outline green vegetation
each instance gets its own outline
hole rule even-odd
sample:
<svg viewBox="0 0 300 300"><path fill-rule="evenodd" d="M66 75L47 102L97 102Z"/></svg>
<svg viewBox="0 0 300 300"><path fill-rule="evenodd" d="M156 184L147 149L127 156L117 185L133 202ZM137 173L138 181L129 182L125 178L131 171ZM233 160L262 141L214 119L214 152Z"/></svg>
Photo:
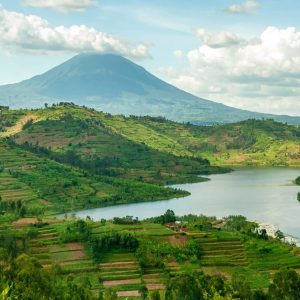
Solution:
<svg viewBox="0 0 300 300"><path fill-rule="evenodd" d="M66 159L67 153L81 159L80 163L91 169L90 158L103 168L103 172L120 176L154 182L173 182L192 181L189 175L210 173L222 171L208 166L206 158L214 165L243 165L300 166L299 154L300 148L300 127L285 124L271 120L250 120L232 124L209 126L200 126L176 123L163 118L114 116L69 104L64 104L43 110L25 111L21 113L26 115L33 115L37 118L31 127L20 131L15 137L17 143L22 144L26 142L36 147L46 148L57 154L60 159ZM3 116L11 116L20 113L19 111L11 111ZM140 172L143 166L147 160L147 170Z"/></svg>
<svg viewBox="0 0 300 300"><path fill-rule="evenodd" d="M116 130L120 130L127 138L145 143L149 146L162 151L169 152L176 155L183 155L195 157L203 157L209 160L213 165L249 165L280 166L284 165L291 166L300 166L300 160L299 154L300 148L300 131L299 127L285 124L271 120L250 120L232 124L212 126L197 126L189 124L181 124L165 120L161 118L139 117L128 119L119 117L118 122L108 121L109 125ZM143 132L147 132L147 138L143 137Z"/></svg>
<svg viewBox="0 0 300 300"><path fill-rule="evenodd" d="M296 178L295 183L298 185L300 185L300 176ZM297 196L297 200L300 201L300 193L298 193Z"/></svg>
<svg viewBox="0 0 300 300"><path fill-rule="evenodd" d="M0 218L8 218L11 213L17 216L26 216L60 213L87 207L96 207L133 202L152 201L184 196L189 193L178 190L141 182L135 182L117 178L90 174L83 170L42 157L20 148L11 142L0 141L0 211L2 215Z"/></svg>
<svg viewBox="0 0 300 300"><path fill-rule="evenodd" d="M106 220L95 222L90 220L70 219L21 219L16 222L1 222L0 227L0 258L2 262L0 276L0 294L3 299L88 299L159 299L163 300L226 299L283 299L294 300L299 299L300 279L296 272L300 269L299 248L268 237L264 238L255 230L257 224L248 221L241 216L230 216L222 220L211 217L190 215L177 218L171 210L163 215L175 218L174 222L163 225L153 222L162 219L158 217L143 221L127 217L119 224Z"/></svg>
<svg viewBox="0 0 300 300"><path fill-rule="evenodd" d="M3 131L0 135L0 175L0 219L6 220L19 217L61 213L88 208L147 201L153 201L188 196L187 192L161 186L169 184L207 181L199 174L207 174L230 171L228 169L210 166L209 161L200 157L181 156L151 148L144 143L132 141L103 122L115 118L120 118L116 117L66 103L60 105L38 110L10 110L6 108L1 110L0 120Z"/></svg>
<svg viewBox="0 0 300 300"><path fill-rule="evenodd" d="M271 120L259 121L251 120L234 124L209 127L174 123L161 118L113 116L71 104L65 103L45 109L13 111L0 106L0 299L153 299L157 300L224 299L299 299L300 250L295 246L280 242L282 235L279 231L276 239L268 237L267 231L257 231L257 224L246 220L244 216L229 216L221 220L211 217L191 215L176 217L173 211L167 210L165 214L142 221L130 216L99 221L72 219L56 219L50 215L86 208L147 201L152 201L187 196L187 192L163 186L167 184L204 181L199 175L230 171L229 169L210 165L209 159L214 165L282 165L299 166L299 128L275 122Z"/></svg>

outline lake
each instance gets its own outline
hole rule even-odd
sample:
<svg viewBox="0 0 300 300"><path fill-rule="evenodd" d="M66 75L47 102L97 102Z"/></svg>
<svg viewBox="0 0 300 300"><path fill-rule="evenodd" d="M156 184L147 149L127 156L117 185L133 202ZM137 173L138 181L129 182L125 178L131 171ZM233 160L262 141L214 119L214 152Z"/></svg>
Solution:
<svg viewBox="0 0 300 300"><path fill-rule="evenodd" d="M162 214L168 209L173 209L176 215L193 214L204 214L204 215L221 217L240 214L245 216L250 220L272 224L279 227L283 232L292 235L300 242L300 202L297 201L297 193L300 192L300 187L293 184L293 180L300 175L300 168L295 168L239 168L231 173L219 175L213 175L207 176L212 180L205 182L193 184L176 185L175 187L189 191L191 195L187 197L163 201L134 204L121 205L109 207L85 210L76 212L77 216L84 217L89 216L95 220L103 219L108 219L130 215L141 219Z"/></svg>

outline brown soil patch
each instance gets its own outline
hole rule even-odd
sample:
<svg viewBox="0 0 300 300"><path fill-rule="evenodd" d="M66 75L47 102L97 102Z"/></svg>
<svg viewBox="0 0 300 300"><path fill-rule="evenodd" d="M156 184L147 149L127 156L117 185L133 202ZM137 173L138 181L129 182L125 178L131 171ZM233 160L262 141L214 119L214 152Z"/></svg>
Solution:
<svg viewBox="0 0 300 300"><path fill-rule="evenodd" d="M83 251L79 250L80 251L76 251L75 250L74 255L77 259L84 258L86 257L85 253Z"/></svg>
<svg viewBox="0 0 300 300"><path fill-rule="evenodd" d="M66 250L64 243L63 245L57 244L53 244L55 245L51 245L49 248L49 251L53 253L58 252L63 252L68 250L67 248Z"/></svg>
<svg viewBox="0 0 300 300"><path fill-rule="evenodd" d="M221 276L225 278L227 280L231 280L231 275L229 273L222 271L221 271L218 269L214 267L203 267L203 268L196 271L200 271L205 271L203 272L209 275L217 276Z"/></svg>
<svg viewBox="0 0 300 300"><path fill-rule="evenodd" d="M121 291L117 292L117 296L120 297L139 297L140 295L139 291L135 290L136 291Z"/></svg>
<svg viewBox="0 0 300 300"><path fill-rule="evenodd" d="M179 171L184 170L184 166L180 165L176 165L178 166L175 166L175 170Z"/></svg>
<svg viewBox="0 0 300 300"><path fill-rule="evenodd" d="M148 290L161 290L165 289L165 285L163 284L147 284L146 286Z"/></svg>
<svg viewBox="0 0 300 300"><path fill-rule="evenodd" d="M82 243L67 243L67 249L71 251L82 250L83 250L84 246Z"/></svg>
<svg viewBox="0 0 300 300"><path fill-rule="evenodd" d="M149 278L155 278L160 277L161 274L157 273L152 273L154 274L144 274L143 277L144 279Z"/></svg>
<svg viewBox="0 0 300 300"><path fill-rule="evenodd" d="M178 263L174 261L175 262L171 262L166 265L169 267L177 267L180 265Z"/></svg>
<svg viewBox="0 0 300 300"><path fill-rule="evenodd" d="M168 241L173 245L178 246L184 246L187 242L187 237L184 235L173 235L168 237Z"/></svg>
<svg viewBox="0 0 300 300"><path fill-rule="evenodd" d="M103 284L105 287L111 287L120 285L129 284L139 284L141 283L140 279L127 279L123 280L116 280L108 281L104 281Z"/></svg>
<svg viewBox="0 0 300 300"><path fill-rule="evenodd" d="M144 281L147 283L160 283L160 278L156 277L157 278L144 278Z"/></svg>
<svg viewBox="0 0 300 300"><path fill-rule="evenodd" d="M49 201L45 199L41 199L40 202L42 204L46 206L52 206L52 203Z"/></svg>
<svg viewBox="0 0 300 300"><path fill-rule="evenodd" d="M46 268L50 268L53 266L50 264L42 264L42 267L48 269Z"/></svg>
<svg viewBox="0 0 300 300"><path fill-rule="evenodd" d="M38 219L36 218L23 218L21 219L20 219L16 221L15 221L11 224L13 224L13 226L17 227L27 225L34 224L38 223Z"/></svg>
<svg viewBox="0 0 300 300"><path fill-rule="evenodd" d="M31 120L34 122L36 122L38 118L37 116L33 115L26 115L18 121L17 122L15 125L9 128L8 128L6 132L0 133L0 136L4 137L8 137L9 136L14 135L22 131L23 127L27 122Z"/></svg>
<svg viewBox="0 0 300 300"><path fill-rule="evenodd" d="M86 260L70 259L68 260L63 260L57 263L62 266L65 265L69 265L78 264L78 263L86 261Z"/></svg>
<svg viewBox="0 0 300 300"><path fill-rule="evenodd" d="M126 262L119 262L103 263L99 265L102 267L112 267L110 266L119 267L117 266L124 267L128 267L137 265L137 263L133 261L130 261Z"/></svg>

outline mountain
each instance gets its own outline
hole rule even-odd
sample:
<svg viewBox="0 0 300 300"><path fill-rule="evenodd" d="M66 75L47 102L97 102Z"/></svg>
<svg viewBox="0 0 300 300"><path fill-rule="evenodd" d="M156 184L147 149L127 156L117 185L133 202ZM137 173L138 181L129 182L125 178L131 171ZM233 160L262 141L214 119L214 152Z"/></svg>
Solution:
<svg viewBox="0 0 300 300"><path fill-rule="evenodd" d="M200 98L179 89L157 78L138 65L121 56L108 54L80 54L47 72L16 84L0 86L0 104L16 108L26 107L31 108L42 107L44 103L71 102L114 114L162 116L174 121L198 123L222 123L235 122L252 118L260 119L265 118L272 118L278 121L294 124L300 124L300 117L281 116L251 112L230 107Z"/></svg>

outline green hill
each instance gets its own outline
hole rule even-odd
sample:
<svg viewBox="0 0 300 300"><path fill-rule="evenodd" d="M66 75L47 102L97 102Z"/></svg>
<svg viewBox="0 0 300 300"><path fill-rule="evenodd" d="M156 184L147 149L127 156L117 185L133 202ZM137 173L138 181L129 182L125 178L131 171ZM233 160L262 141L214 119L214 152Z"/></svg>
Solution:
<svg viewBox="0 0 300 300"><path fill-rule="evenodd" d="M2 210L2 217L9 218L15 215L24 216L59 213L90 207L97 207L127 203L159 200L188 195L186 192L162 187L156 185L131 181L105 176L93 175L80 169L56 162L50 159L41 157L28 151L23 150L16 146L2 141L0 145L0 213Z"/></svg>
<svg viewBox="0 0 300 300"><path fill-rule="evenodd" d="M160 200L186 196L187 192L161 186L173 183L198 182L208 180L197 175L206 174L228 171L226 169L211 166L207 159L178 156L154 149L144 144L133 141L116 132L101 120L114 117L76 106L62 105L57 107L40 110L12 110L2 109L0 117L1 130L0 149L0 211L3 219L18 216L24 216L59 213L91 207L99 207L127 203Z"/></svg>
<svg viewBox="0 0 300 300"><path fill-rule="evenodd" d="M154 171L153 165L159 166L161 176L172 182L169 175L176 169L177 173L185 174L190 172L192 164L193 173L213 172L210 167L205 166L205 159L209 160L213 165L225 165L230 166L239 165L300 166L300 128L271 120L249 120L231 124L211 126L198 126L173 122L161 118L116 116L74 106L59 106L45 110L28 111L25 113L36 115L38 119L37 123L16 135L17 143L22 144L26 142L44 147L51 147L52 151L61 152L73 151L85 159L89 157L99 157L107 159L115 159L109 163L111 169L121 177L122 169L126 169L126 177L130 176L127 166L131 167L133 176L145 176L147 180L153 181L149 173ZM147 160L147 174L140 175L140 169ZM170 161L164 154L171 154Z"/></svg>
<svg viewBox="0 0 300 300"><path fill-rule="evenodd" d="M7 295L17 298L32 293L27 299L36 299L36 286L48 286L47 293L58 299L62 293L85 299L96 299L104 293L105 299L111 299L114 292L120 299L142 299L143 290L153 296L157 290L164 300L170 292L181 290L186 281L190 289L199 287L200 282L207 282L203 288L209 299L241 298L245 292L248 296L244 299L264 299L269 296L279 300L271 279L284 276L284 289L297 293L298 289L290 289L290 277L294 279L295 286L299 286L300 257L298 248L267 236L255 230L258 225L240 216L232 216L219 221L216 217L192 216L177 217L170 211L163 215L142 221L129 217L98 221L54 218L48 215L81 209L126 203L160 200L186 196L187 192L161 186L167 183L190 182L205 180L197 175L229 171L229 169L210 165L209 159L216 165L250 164L299 166L299 128L268 120L260 121L250 120L238 123L209 127L171 122L162 118L113 116L75 105L64 104L50 108L35 110L0 110L0 274L0 290L3 297ZM19 274L26 274L32 278L29 285ZM277 272L284 267L288 267L294 270Z"/></svg>
<svg viewBox="0 0 300 300"><path fill-rule="evenodd" d="M184 192L164 188L159 185L202 181L206 179L198 175L226 172L230 169L216 166L251 165L279 165L300 166L300 128L269 120L250 120L237 123L210 127L176 123L160 118L115 116L66 103L49 108L34 110L1 110L0 127L2 139L0 145L0 194L4 203L1 210L8 211L7 204L14 200L10 210L21 209L28 214L36 212L56 213L90 207L95 207L125 203L166 199L188 195Z"/></svg>

